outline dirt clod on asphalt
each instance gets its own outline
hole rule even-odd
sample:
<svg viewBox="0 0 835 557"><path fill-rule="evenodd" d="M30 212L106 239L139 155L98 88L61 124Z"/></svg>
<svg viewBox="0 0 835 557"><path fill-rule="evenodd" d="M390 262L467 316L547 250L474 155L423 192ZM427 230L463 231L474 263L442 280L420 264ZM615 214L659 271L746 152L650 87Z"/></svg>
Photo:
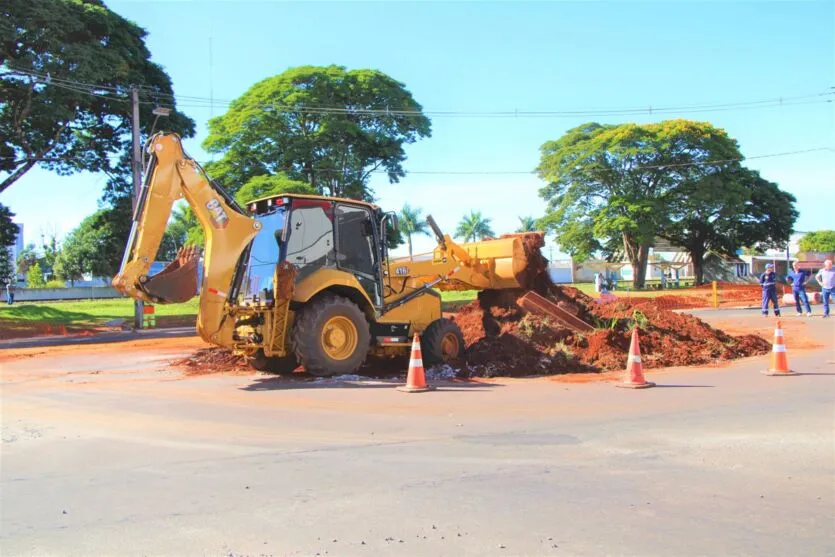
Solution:
<svg viewBox="0 0 835 557"><path fill-rule="evenodd" d="M514 376L576 372L614 371L625 368L633 327L638 326L643 365L648 368L702 364L767 353L771 347L768 341L756 335L731 336L690 315L677 313L664 308L653 299L601 302L586 295L574 288L551 285L541 281L536 290L595 328L593 332L584 334L563 328L544 317L526 312L516 305L516 300L525 294L525 290L481 291L477 300L462 308L454 318L464 334L469 372L472 376Z"/></svg>
<svg viewBox="0 0 835 557"><path fill-rule="evenodd" d="M251 371L244 357L235 355L227 349L220 347L210 347L196 350L193 354L187 357L176 360L172 362L173 366L183 369L187 375L204 375L218 373Z"/></svg>

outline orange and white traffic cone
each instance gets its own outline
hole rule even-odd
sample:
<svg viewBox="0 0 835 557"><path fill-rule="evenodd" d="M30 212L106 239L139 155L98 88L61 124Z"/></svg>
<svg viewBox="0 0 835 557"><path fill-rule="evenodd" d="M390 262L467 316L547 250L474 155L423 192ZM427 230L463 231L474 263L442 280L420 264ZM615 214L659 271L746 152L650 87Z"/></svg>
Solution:
<svg viewBox="0 0 835 557"><path fill-rule="evenodd" d="M624 382L616 384L617 387L630 388L636 389L654 387L655 383L646 381L643 374L637 327L633 329L630 351L627 362L626 375Z"/></svg>
<svg viewBox="0 0 835 557"><path fill-rule="evenodd" d="M775 331L772 352L770 369L761 372L766 375L786 376L787 375L797 375L789 367L787 359L787 355L782 326L782 321L778 319Z"/></svg>
<svg viewBox="0 0 835 557"><path fill-rule="evenodd" d="M415 332L414 336L407 376L407 382L405 386L397 387L397 390L411 393L431 391L435 389L426 384L424 367L423 366L419 334Z"/></svg>

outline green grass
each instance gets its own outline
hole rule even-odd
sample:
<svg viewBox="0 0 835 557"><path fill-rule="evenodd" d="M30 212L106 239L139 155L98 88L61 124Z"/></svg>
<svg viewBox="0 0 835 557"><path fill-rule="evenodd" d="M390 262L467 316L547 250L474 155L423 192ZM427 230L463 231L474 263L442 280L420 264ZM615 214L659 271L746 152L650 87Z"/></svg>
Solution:
<svg viewBox="0 0 835 557"><path fill-rule="evenodd" d="M450 291L440 292L442 300L442 312L454 312L459 308L472 302L476 297L478 292L474 290L470 290L466 291Z"/></svg>
<svg viewBox="0 0 835 557"><path fill-rule="evenodd" d="M636 290L631 288L631 283L619 282L618 289L612 292L615 296L622 297L636 296L637 297L652 297L676 295L692 295L691 288L669 288L664 290L650 289L640 289ZM593 283L578 283L565 286L572 286L586 294L593 297L599 297L594 288Z"/></svg>
<svg viewBox="0 0 835 557"><path fill-rule="evenodd" d="M83 327L99 326L111 320L121 318L130 319L133 315L134 308L133 299L117 299L49 302L17 302L11 306L4 304L0 304L0 328L7 326L39 323ZM183 304L155 305L155 313L157 317L174 317L197 316L197 298Z"/></svg>

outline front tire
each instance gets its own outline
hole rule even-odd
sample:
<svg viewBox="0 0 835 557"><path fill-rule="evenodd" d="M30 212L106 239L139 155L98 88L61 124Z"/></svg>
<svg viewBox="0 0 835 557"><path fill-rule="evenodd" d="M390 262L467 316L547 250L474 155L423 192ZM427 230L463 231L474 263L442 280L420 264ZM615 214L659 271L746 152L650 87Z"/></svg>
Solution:
<svg viewBox="0 0 835 557"><path fill-rule="evenodd" d="M329 295L313 302L303 309L297 317L293 332L293 342L296 356L307 372L317 376L352 374L363 364L368 354L370 343L370 329L365 315L356 304L345 298L333 295Z"/></svg>
<svg viewBox="0 0 835 557"><path fill-rule="evenodd" d="M458 325L449 319L441 318L431 323L426 329L421 337L421 352L424 363L427 367L442 364L461 359L464 355L465 345L463 334Z"/></svg>

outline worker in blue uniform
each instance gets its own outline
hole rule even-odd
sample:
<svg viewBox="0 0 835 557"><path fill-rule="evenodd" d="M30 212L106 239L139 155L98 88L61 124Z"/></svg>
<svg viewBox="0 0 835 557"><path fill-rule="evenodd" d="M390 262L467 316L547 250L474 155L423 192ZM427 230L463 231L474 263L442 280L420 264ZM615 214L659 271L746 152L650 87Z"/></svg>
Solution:
<svg viewBox="0 0 835 557"><path fill-rule="evenodd" d="M806 281L810 278L811 274L808 270L799 269L799 262L793 262L793 272L787 275L787 279L792 283L792 291L798 316L802 316L802 312L801 301L805 305L807 316L811 316L811 308L805 288Z"/></svg>
<svg viewBox="0 0 835 557"><path fill-rule="evenodd" d="M768 305L770 301L774 308L774 314L779 317L781 315L777 295L777 276L774 270L774 264L767 264L765 273L760 276L760 283L762 287L762 315L768 317Z"/></svg>

